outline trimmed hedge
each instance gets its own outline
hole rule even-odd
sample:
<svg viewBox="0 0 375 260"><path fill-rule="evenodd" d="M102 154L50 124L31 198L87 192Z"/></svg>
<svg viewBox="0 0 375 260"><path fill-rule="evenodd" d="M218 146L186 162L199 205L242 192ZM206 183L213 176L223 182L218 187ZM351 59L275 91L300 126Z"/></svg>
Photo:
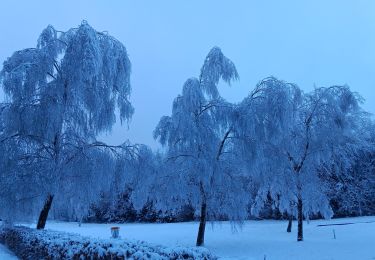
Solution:
<svg viewBox="0 0 375 260"><path fill-rule="evenodd" d="M97 239L69 233L45 230L37 230L21 226L16 227L5 227L0 229L0 242L7 245L19 258L24 259L105 259L132 259L136 260L145 259L207 259L205 260L218 259L205 248L188 248L180 247L170 248L153 245L140 241L135 241L108 239Z"/></svg>

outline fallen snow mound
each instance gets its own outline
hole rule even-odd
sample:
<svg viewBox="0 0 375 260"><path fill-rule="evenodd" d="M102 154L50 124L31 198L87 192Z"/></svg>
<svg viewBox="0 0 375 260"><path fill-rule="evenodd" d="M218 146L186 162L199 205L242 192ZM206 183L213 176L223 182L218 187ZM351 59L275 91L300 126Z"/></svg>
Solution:
<svg viewBox="0 0 375 260"><path fill-rule="evenodd" d="M142 241L134 241L111 239L97 239L64 232L31 229L31 228L21 226L17 227L8 227L0 229L0 242L6 244L16 255L22 259L132 259L136 260L141 259L209 259L218 259L205 248L195 248L179 247L169 248L161 246L152 245Z"/></svg>

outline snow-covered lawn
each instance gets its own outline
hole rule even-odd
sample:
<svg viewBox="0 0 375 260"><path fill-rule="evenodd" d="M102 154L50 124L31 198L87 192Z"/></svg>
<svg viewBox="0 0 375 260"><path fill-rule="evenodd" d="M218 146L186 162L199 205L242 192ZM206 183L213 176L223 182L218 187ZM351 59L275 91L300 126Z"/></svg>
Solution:
<svg viewBox="0 0 375 260"><path fill-rule="evenodd" d="M19 259L11 252L10 252L8 248L1 244L0 245L0 259L3 260L14 260Z"/></svg>
<svg viewBox="0 0 375 260"><path fill-rule="evenodd" d="M305 242L296 242L296 222L293 223L293 233L286 233L287 221L247 221L242 229L237 232L233 233L230 224L226 222L216 223L212 228L210 224L207 229L205 246L222 259L232 259L281 260L285 259L322 260L375 260L375 217L367 217L312 221L308 225L305 221ZM47 229L66 231L99 238L110 238L110 226L120 226L120 235L129 239L142 240L156 244L161 244L167 246L194 246L195 242L198 223L154 224L83 224L80 228L77 223L53 222L47 222ZM347 223L352 222L357 224L318 227L317 225L323 224ZM335 229L336 239L332 236Z"/></svg>

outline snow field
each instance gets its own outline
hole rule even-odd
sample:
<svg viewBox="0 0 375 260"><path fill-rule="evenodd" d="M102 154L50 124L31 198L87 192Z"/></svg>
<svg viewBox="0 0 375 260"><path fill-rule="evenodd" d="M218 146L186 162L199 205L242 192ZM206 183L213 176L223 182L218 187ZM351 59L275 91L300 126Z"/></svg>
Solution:
<svg viewBox="0 0 375 260"><path fill-rule="evenodd" d="M8 248L1 244L0 245L0 259L3 260L14 260L19 259L11 252L10 252Z"/></svg>
<svg viewBox="0 0 375 260"><path fill-rule="evenodd" d="M234 233L231 224L227 222L221 222L207 226L205 247L221 259L278 260L355 260L375 260L375 216L369 217L350 218L329 220L316 220L304 223L305 242L296 242L296 224L294 220L292 233L286 233L287 222L270 220L258 221L248 221ZM77 223L69 222L47 222L47 229L71 232L98 238L110 238L110 226L120 226L120 237L132 240L141 240L155 244L159 244L170 247L183 246L194 246L198 227L198 223L193 222L185 223L157 224L83 224L80 228ZM351 223L356 223L347 225L317 226L322 224ZM333 230L335 230L336 239L334 239Z"/></svg>

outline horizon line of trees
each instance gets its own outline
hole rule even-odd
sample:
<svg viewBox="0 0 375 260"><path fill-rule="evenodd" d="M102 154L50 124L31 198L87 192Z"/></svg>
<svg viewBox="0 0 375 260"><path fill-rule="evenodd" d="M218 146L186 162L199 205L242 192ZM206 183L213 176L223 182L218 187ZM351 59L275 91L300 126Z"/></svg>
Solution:
<svg viewBox="0 0 375 260"><path fill-rule="evenodd" d="M229 84L239 78L235 65L218 47L212 48L204 60L199 76L186 79L181 92L174 100L170 116L163 116L154 130L154 137L165 148L154 153L148 146L127 141L119 145L109 145L97 140L99 134L112 129L118 110L121 121L128 122L135 111L129 100L131 90L130 81L131 64L125 46L106 32L97 32L84 20L79 27L62 32L49 25L39 37L37 47L18 51L5 61L0 76L0 81L8 100L0 104L0 217L14 221L38 218L37 229L44 229L48 216L56 219L107 222L155 221L165 222L199 220L196 246L203 246L206 221L227 220L239 225L245 220L256 217L289 219L289 232L292 219L297 219L297 241L303 241L303 221L310 218L375 214L375 126L371 115L362 109L363 98L346 86L336 86L316 88L306 93L296 85L270 77L261 80L240 103L231 103L221 97L218 88L219 81Z"/></svg>

